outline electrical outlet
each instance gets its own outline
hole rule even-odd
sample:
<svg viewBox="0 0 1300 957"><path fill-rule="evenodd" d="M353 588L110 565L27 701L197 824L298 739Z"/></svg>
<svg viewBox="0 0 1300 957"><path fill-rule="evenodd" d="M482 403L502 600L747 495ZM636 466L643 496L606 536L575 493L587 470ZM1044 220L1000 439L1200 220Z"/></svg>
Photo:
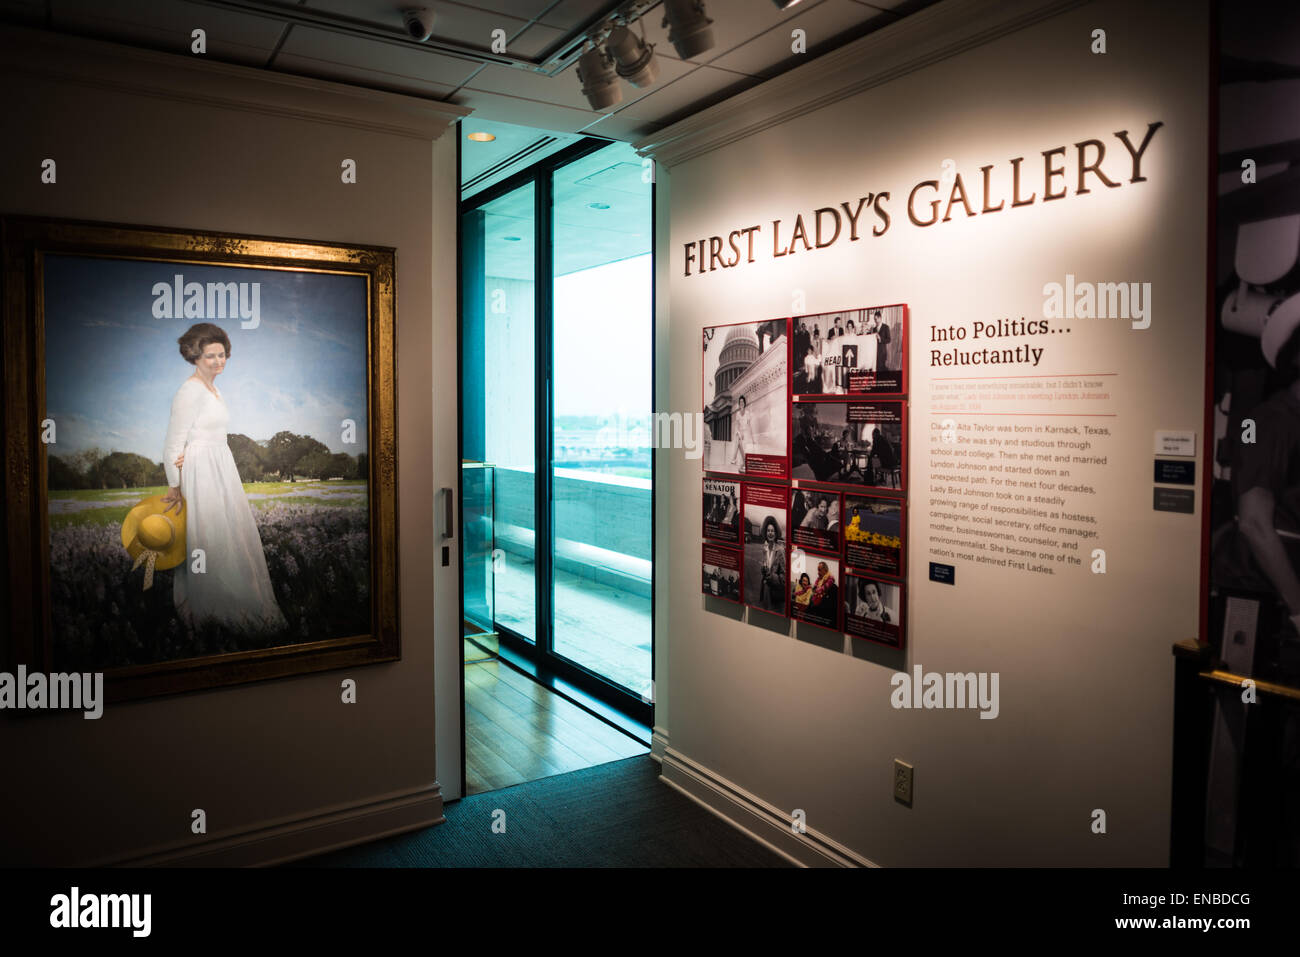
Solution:
<svg viewBox="0 0 1300 957"><path fill-rule="evenodd" d="M894 796L896 800L910 807L913 802L913 766L899 759L894 760Z"/></svg>

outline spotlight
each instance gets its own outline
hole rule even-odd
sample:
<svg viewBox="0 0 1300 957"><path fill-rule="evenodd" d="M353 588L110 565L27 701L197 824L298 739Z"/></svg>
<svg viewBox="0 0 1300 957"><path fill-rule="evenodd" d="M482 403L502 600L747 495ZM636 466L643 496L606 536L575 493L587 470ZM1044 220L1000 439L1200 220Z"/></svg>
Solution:
<svg viewBox="0 0 1300 957"><path fill-rule="evenodd" d="M637 87L645 87L654 83L657 77L657 63L654 57L653 45L648 45L623 25L618 25L610 34L607 40L607 49L617 65L616 73Z"/></svg>
<svg viewBox="0 0 1300 957"><path fill-rule="evenodd" d="M801 0L773 0L778 9L783 11L799 3Z"/></svg>
<svg viewBox="0 0 1300 957"><path fill-rule="evenodd" d="M621 102L622 95L614 62L605 49L597 46L586 52L579 58L577 68L578 78L583 84L582 91L594 111L604 109Z"/></svg>
<svg viewBox="0 0 1300 957"><path fill-rule="evenodd" d="M664 25L670 27L669 39L682 59L689 59L707 51L715 44L711 26L712 21L706 16L703 0L663 0L665 15Z"/></svg>

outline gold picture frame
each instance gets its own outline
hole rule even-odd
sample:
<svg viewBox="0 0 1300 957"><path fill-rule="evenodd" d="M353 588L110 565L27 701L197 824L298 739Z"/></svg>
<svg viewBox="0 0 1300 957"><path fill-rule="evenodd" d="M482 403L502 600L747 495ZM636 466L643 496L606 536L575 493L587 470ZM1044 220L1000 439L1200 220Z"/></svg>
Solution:
<svg viewBox="0 0 1300 957"><path fill-rule="evenodd" d="M396 403L394 335L395 311L395 249L166 228L13 216L0 217L3 335L0 341L0 364L3 368L4 501L3 622L9 637L2 648L6 670L54 672L96 670L62 667L54 648L54 604L51 591L51 520L49 504L49 450L41 428L46 421L46 267L51 255L91 260L139 261L194 268L217 267L304 274L304 284L316 273L358 277L365 279L365 468L358 454L353 479L366 481L364 503L368 520L369 631L272 646L104 668L105 699L110 702L211 688L400 659L398 584Z"/></svg>

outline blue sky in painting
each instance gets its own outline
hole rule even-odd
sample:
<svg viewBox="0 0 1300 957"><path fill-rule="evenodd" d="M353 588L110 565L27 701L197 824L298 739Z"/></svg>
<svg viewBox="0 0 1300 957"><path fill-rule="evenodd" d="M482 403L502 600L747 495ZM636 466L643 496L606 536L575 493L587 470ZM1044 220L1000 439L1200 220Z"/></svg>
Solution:
<svg viewBox="0 0 1300 957"><path fill-rule="evenodd" d="M198 318L154 318L154 284L182 274L185 282L260 282L260 323L256 329L242 329L239 319L214 320L231 338L231 357L216 383L230 410L229 430L262 442L281 430L313 436L334 451L355 455L367 448L366 283L364 277L163 262L48 255L45 262L46 407L58 430L53 454L69 455L90 447L136 453L160 462L173 395L195 369L179 355L177 340ZM356 443L342 443L342 420L356 421Z"/></svg>

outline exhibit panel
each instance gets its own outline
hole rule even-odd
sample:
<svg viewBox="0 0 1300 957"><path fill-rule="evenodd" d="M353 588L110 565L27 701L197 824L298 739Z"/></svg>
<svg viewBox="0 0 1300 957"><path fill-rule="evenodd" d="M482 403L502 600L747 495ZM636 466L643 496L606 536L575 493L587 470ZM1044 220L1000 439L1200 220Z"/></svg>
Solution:
<svg viewBox="0 0 1300 957"><path fill-rule="evenodd" d="M665 777L690 791L701 780L741 797L724 800L693 792L802 860L890 864L1163 865L1168 855L1172 688L1169 643L1197 635L1202 513L1199 486L1170 480L1195 468L1204 412L1209 4L951 3L937 6L716 108L640 143L671 183L670 235L658 254L669 259L670 393L661 409L698 409L701 337L723 314L742 324L793 314L790 337L809 356L802 320L830 316L847 304L906 303L906 387L885 399L840 389L822 367L791 359L790 491L823 489L834 494L843 531L827 565L841 594L835 641L804 612L799 577L823 559L786 501L792 622L782 630L753 611L724 615L674 568L669 620L660 634L672 659ZM700 541L699 476L716 468L706 460L670 457L672 547ZM882 434L897 452L897 468L846 469L801 434ZM699 269L701 244L738 232L752 254ZM889 781L895 758L919 769L912 805L895 802ZM1158 434L1190 448L1182 469L1158 471ZM980 16L1001 25L1002 34L974 46ZM789 839L788 813L806 810L807 833ZM786 120L774 126L751 118L779 106ZM903 33L926 63L906 62Z"/></svg>

